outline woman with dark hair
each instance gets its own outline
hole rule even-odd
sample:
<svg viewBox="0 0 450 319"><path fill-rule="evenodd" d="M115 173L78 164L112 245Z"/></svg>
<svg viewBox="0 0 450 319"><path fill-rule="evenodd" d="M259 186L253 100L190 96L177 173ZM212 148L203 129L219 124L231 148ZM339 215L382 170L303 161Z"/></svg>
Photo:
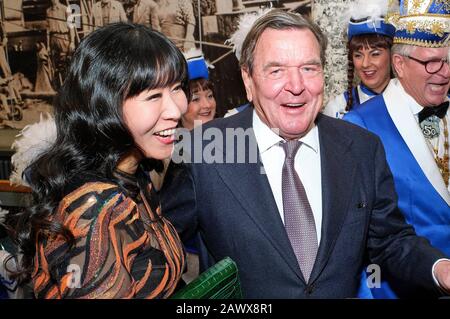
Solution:
<svg viewBox="0 0 450 319"><path fill-rule="evenodd" d="M212 82L209 80L204 78L200 78L190 81L189 80L189 85L190 97L188 106L188 110L182 117L182 126L190 130L194 128L196 123L202 124L214 119L216 112L216 101L214 96Z"/></svg>
<svg viewBox="0 0 450 319"><path fill-rule="evenodd" d="M175 139L175 130L182 113L186 112L187 102L185 92L187 81L186 60L174 44L161 34L140 25L117 23L96 30L83 40L74 54L67 77L55 101L56 141L32 162L27 171L27 180L33 191L34 205L20 216L11 216L15 238L22 253L20 278L31 278L35 296L39 298L166 298L173 293L184 269L185 261L181 243L173 226L161 216L159 201L147 175L154 162L170 157Z"/></svg>
<svg viewBox="0 0 450 319"><path fill-rule="evenodd" d="M209 78L208 66L200 50L190 50L185 55L188 65L188 76L189 80L188 84L189 92L189 100L187 112L182 116L181 123L184 128L191 130L198 124L202 124L214 119L216 112L216 102L213 91L213 85Z"/></svg>
<svg viewBox="0 0 450 319"><path fill-rule="evenodd" d="M342 118L350 109L359 107L363 103L375 96L382 93L387 86L391 78L391 67L390 50L392 46L395 29L392 25L384 22L384 16L379 11L387 11L387 6L383 6L382 2L386 2L386 0L380 0L379 6L367 6L367 2L363 2L361 7L357 5L353 9L353 15L348 24L348 38L347 47L348 51L347 90L330 101L323 111L324 114L337 118ZM354 86L355 73L360 81L358 85ZM368 11L375 9L379 12L375 14L369 14Z"/></svg>

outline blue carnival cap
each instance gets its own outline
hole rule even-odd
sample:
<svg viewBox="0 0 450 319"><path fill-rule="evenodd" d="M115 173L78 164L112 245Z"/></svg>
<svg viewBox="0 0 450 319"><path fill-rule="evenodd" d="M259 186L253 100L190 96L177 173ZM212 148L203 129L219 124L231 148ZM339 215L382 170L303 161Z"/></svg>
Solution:
<svg viewBox="0 0 450 319"><path fill-rule="evenodd" d="M356 20L350 19L348 26L348 40L350 41L353 36L365 34L378 34L387 36L393 38L395 33L395 27L390 24L385 22L383 17L374 18L370 17L369 18Z"/></svg>
<svg viewBox="0 0 450 319"><path fill-rule="evenodd" d="M204 58L203 55L198 55L196 56L189 57L187 58L188 70L188 79L191 80L198 79L200 78L209 79L209 76L208 67Z"/></svg>
<svg viewBox="0 0 450 319"><path fill-rule="evenodd" d="M387 19L396 27L394 39L394 43L408 44L417 46L434 48L441 47L445 47L449 45L450 33L450 0L401 0L397 9L390 12Z"/></svg>

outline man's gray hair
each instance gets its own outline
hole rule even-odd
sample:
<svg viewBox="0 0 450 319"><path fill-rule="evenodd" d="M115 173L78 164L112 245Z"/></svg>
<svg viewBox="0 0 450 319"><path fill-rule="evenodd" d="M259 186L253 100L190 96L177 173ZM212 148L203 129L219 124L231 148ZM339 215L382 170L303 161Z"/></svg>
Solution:
<svg viewBox="0 0 450 319"><path fill-rule="evenodd" d="M264 31L269 28L278 30L295 29L308 29L315 35L320 47L320 59L323 66L325 62L325 53L327 45L327 39L320 29L315 23L299 14L284 11L276 9L269 12L258 19L255 22L248 33L243 43L240 62L240 66L247 69L250 74L252 73L255 47L259 39ZM297 40L302 41L302 38Z"/></svg>
<svg viewBox="0 0 450 319"><path fill-rule="evenodd" d="M394 44L391 49L391 57L395 54L403 56L405 56L405 57L410 55L415 47L414 45L406 44ZM391 67L395 77L398 77L397 70L396 72L395 66L392 62L391 64ZM391 61L393 61L393 59L391 58Z"/></svg>
<svg viewBox="0 0 450 319"><path fill-rule="evenodd" d="M401 55L402 56L407 56L411 54L415 46L408 44L394 44L391 49L391 56L395 54Z"/></svg>

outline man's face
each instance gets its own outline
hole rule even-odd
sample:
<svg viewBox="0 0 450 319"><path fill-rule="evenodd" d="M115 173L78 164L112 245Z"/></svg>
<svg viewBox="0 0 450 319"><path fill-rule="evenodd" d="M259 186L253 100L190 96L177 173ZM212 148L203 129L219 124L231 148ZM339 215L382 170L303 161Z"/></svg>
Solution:
<svg viewBox="0 0 450 319"><path fill-rule="evenodd" d="M253 103L256 111L261 120L272 129L279 129L278 135L286 139L297 139L305 135L311 128L323 102L323 92L324 86L323 71L320 58L320 49L319 44L313 33L307 29L290 29L284 30L266 29L262 34L255 47L252 74L245 69L241 70L248 98Z"/></svg>
<svg viewBox="0 0 450 319"><path fill-rule="evenodd" d="M450 68L448 62L443 65L440 71L434 74L429 74L426 70L425 66L418 62L410 58L395 54L393 57L393 62L397 72L400 81L408 94L410 95L423 107L440 105L445 99L450 86ZM432 48L414 47L410 54L411 57L422 61L440 60L446 58L448 59L449 47L441 48Z"/></svg>

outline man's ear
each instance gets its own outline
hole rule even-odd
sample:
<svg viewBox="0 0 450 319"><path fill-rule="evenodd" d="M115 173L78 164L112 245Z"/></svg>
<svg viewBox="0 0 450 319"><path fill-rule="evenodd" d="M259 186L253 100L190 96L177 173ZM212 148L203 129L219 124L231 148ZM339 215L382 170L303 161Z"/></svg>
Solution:
<svg viewBox="0 0 450 319"><path fill-rule="evenodd" d="M253 96L252 98L253 85L253 81L251 76L248 71L248 69L243 67L242 69L241 67L241 74L244 84L246 92L246 95L249 102L252 102Z"/></svg>
<svg viewBox="0 0 450 319"><path fill-rule="evenodd" d="M400 79L404 77L405 59L405 57L401 55L397 54L393 54L392 59L392 66L397 77L398 78Z"/></svg>

